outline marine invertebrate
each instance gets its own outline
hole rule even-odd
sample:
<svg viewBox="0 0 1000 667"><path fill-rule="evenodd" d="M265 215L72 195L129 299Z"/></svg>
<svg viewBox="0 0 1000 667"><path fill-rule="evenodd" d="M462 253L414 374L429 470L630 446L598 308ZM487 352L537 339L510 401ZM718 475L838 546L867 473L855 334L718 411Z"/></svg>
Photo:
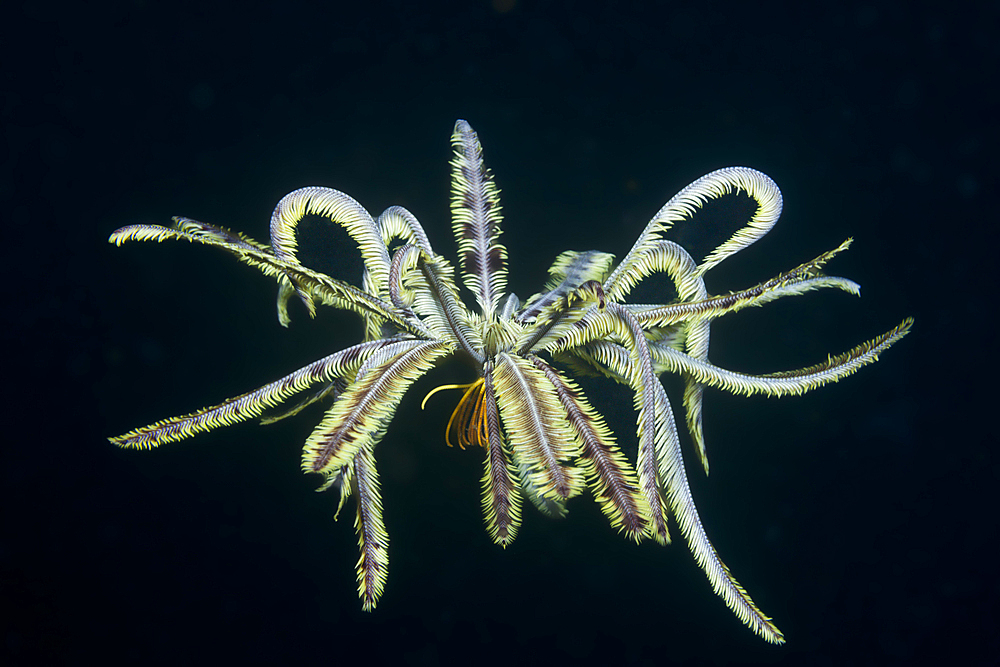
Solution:
<svg viewBox="0 0 1000 667"><path fill-rule="evenodd" d="M740 375L708 362L710 325L716 318L783 297L830 287L858 294L855 282L822 273L823 266L851 242L747 289L721 295L709 295L703 278L710 269L767 234L781 212L781 194L771 178L740 166L711 172L682 190L656 214L618 265L608 253L567 251L556 258L544 289L523 302L506 292L507 250L501 242L499 191L483 162L479 138L467 122L458 120L452 138L452 227L457 241L462 282L475 299L475 309L463 303L453 264L435 252L414 214L392 206L375 219L353 198L330 188L306 187L286 195L272 212L269 246L240 233L185 218L175 218L173 226L131 225L113 232L110 241L181 239L222 248L278 282L278 319L287 327L289 299L298 298L312 315L318 304L353 311L365 320L365 340L260 388L196 412L158 422L110 439L122 447L150 448L259 416L310 390L305 399L285 412L266 415L265 422L283 418L316 401L332 402L304 446L302 469L325 477L322 489L338 488L341 506L354 495L360 556L357 566L359 593L365 609L373 609L385 585L388 562L375 450L406 390L429 369L453 354L472 359L479 376L466 386L446 430L448 441L484 449L483 506L488 533L497 544L508 545L517 535L524 497L546 515L564 515L567 501L589 489L613 527L635 540L671 541L667 518L672 515L713 588L744 623L769 642L783 642L781 633L732 576L707 537L690 492L672 408L658 376L666 371L683 376L686 422L703 469L709 470L701 422L704 387L715 387L738 394L796 395L852 374L908 333L911 320L856 348L808 368L761 376ZM664 234L674 223L691 217L705 201L741 190L757 203L749 221L699 262ZM305 267L297 258L296 227L306 215L320 215L343 227L357 245L365 265L360 287ZM570 374L577 371L601 373L631 388L638 419L635 465L621 451L607 425ZM635 285L653 274L666 274L679 297L671 304L631 304L627 300Z"/></svg>

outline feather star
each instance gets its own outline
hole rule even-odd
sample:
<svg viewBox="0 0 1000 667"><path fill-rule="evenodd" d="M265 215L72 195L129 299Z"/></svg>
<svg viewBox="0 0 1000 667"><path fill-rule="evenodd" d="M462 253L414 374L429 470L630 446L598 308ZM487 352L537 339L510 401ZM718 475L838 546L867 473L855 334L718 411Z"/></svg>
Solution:
<svg viewBox="0 0 1000 667"><path fill-rule="evenodd" d="M454 126L451 208L462 282L477 302L474 310L463 303L452 263L435 252L416 217L403 207L390 207L375 220L356 200L334 189L308 186L288 194L278 204L270 220L270 246L239 233L178 216L171 227L141 224L123 227L111 234L110 242L179 239L222 248L278 282L277 312L281 325L289 325L288 302L294 295L313 316L317 303L355 312L365 321L365 341L314 362L263 387L193 413L160 421L109 440L121 447L147 449L263 415L264 424L295 414L309 403L331 401L323 418L304 444L302 470L324 476L322 488L340 491L338 513L349 496L356 498L356 528L361 555L356 568L363 609L373 610L386 583L388 538L383 519L375 450L406 390L428 370L453 354L470 358L480 373L471 384L440 387L465 389L446 428L447 443L483 449L482 503L487 531L495 543L506 547L517 535L524 497L545 515L563 516L567 501L588 489L613 527L631 539L670 543L668 516L672 516L711 585L740 620L768 642L783 643L783 635L734 578L707 537L690 491L671 405L658 376L668 371L683 377L685 421L703 470L709 472L702 426L703 391L707 386L746 396L800 394L854 373L908 333L911 319L876 338L811 367L757 376L727 371L708 362L711 321L742 309L822 288L836 288L858 296L860 286L847 279L825 275L821 268L850 242L750 288L721 295L709 295L704 280L707 271L764 236L779 218L783 199L774 181L756 170L740 167L719 169L696 180L667 202L646 226L627 255L612 269L614 256L599 251L566 251L556 258L543 291L522 302L513 294L506 295L507 251L501 241L499 191L484 164L477 133L461 119ZM362 253L364 271L360 288L306 267L297 259L296 228L306 215L321 216L343 227ZM685 248L663 237L673 224L693 217L704 202L740 191L757 203L751 219L698 263ZM601 414L590 403L570 373L600 373L628 387L634 394L638 439L634 464L623 454ZM627 303L633 287L652 274L666 274L678 296L670 305ZM306 397L277 415L273 410L298 394Z"/></svg>

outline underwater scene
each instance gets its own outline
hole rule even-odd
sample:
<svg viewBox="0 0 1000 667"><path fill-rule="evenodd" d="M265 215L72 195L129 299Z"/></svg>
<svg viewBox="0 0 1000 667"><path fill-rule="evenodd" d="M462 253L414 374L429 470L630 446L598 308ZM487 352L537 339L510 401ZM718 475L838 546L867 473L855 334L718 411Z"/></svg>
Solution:
<svg viewBox="0 0 1000 667"><path fill-rule="evenodd" d="M979 391L993 278L988 207L996 95L967 64L996 62L988 9L860 3L779 10L718 3L682 6L489 0L456 6L265 3L236 12L197 4L113 3L94 9L21 6L4 42L6 169L0 176L8 226L8 420L21 426L3 449L4 541L0 544L1 664L299 664L348 660L382 665L673 664L905 665L934 659L986 665L995 653L991 535L995 467L989 390Z"/></svg>

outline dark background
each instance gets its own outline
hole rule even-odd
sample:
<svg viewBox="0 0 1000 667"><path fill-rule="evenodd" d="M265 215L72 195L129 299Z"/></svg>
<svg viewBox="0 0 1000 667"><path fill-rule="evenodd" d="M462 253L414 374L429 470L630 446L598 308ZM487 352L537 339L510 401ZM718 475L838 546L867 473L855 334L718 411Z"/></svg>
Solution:
<svg viewBox="0 0 1000 667"><path fill-rule="evenodd" d="M998 482L989 317L995 308L996 62L997 3L919 2L620 4L498 0L457 5L252 3L223 9L173 2L5 3L2 20L0 197L3 214L5 435L0 470L0 661L4 664L287 664L365 660L365 664L846 664L990 663L996 646L995 487ZM446 449L442 431L457 395L439 395L423 413L418 401L433 385L473 378L460 363L435 370L408 394L378 452L391 546L389 585L376 613L362 613L355 591L352 510L333 523L334 497L300 474L297 451L322 414L316 409L270 427L243 424L148 452L115 450L104 438L247 391L360 339L357 317L327 310L313 322L298 308L288 331L276 324L273 282L214 250L175 243L110 246L105 240L115 227L185 215L266 238L270 211L283 194L307 184L347 191L375 214L395 203L416 212L440 252L454 256L448 216L448 139L456 117L474 124L502 192L513 289L524 298L538 288L553 257L567 247L625 253L648 220L679 188L712 169L740 163L769 173L784 190L785 215L767 238L709 274L710 291L745 288L854 237L855 245L829 268L862 284L863 299L832 292L787 300L721 320L713 330L712 361L737 371L768 372L814 363L915 316L915 331L873 367L803 398L743 399L709 390L705 409L712 477L688 464L693 490L709 534L732 571L788 637L786 647L769 646L741 625L712 591L681 540L668 548L630 544L612 532L590 499L574 500L569 518L552 522L527 507L519 539L506 551L492 545L479 517L480 452ZM627 451L635 451L630 397L613 386L588 383L594 405L607 413ZM316 235L313 264L356 281L360 262L334 233ZM674 236L699 249L724 236L715 226L691 224ZM678 385L667 382L677 411Z"/></svg>

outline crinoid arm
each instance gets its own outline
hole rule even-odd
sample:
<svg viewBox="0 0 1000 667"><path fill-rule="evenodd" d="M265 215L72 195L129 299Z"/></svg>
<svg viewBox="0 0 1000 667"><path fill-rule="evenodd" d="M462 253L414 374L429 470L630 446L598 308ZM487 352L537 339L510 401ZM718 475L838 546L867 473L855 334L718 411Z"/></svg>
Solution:
<svg viewBox="0 0 1000 667"><path fill-rule="evenodd" d="M365 362L356 375L355 380L330 408L324 418L307 440L303 451L302 468L305 473L321 473L328 478L339 473L341 467L351 462L362 448L374 445L374 440L382 427L391 417L408 387L434 365L437 360L453 351L452 347L436 341L403 340L392 343L383 343Z"/></svg>
<svg viewBox="0 0 1000 667"><path fill-rule="evenodd" d="M373 444L361 447L353 461L354 474L352 478L354 495L358 498L355 525L359 543L360 557L357 564L358 590L364 611L373 611L384 589L388 568L388 552L389 538L382 515L382 502L374 455L374 442L381 437L373 439Z"/></svg>
<svg viewBox="0 0 1000 667"><path fill-rule="evenodd" d="M639 482L632 466L614 441L614 437L601 415L592 408L579 386L538 357L532 355L531 361L549 380L579 441L580 453L577 461L602 511L608 518L613 528L620 530L632 540L639 541L648 534L650 522L650 507L645 497L639 490Z"/></svg>
<svg viewBox="0 0 1000 667"><path fill-rule="evenodd" d="M484 409L485 429L487 436L486 446L485 469L482 481L483 493L482 504L487 531L494 542L505 547L514 541L521 522L521 510L522 502L517 470L511 462L512 452L502 429L492 362L486 362L483 367L484 379Z"/></svg>
<svg viewBox="0 0 1000 667"><path fill-rule="evenodd" d="M824 361L805 368L762 375L753 375L734 372L691 357L668 346L651 343L650 347L657 373L667 372L683 374L696 378L698 382L735 394L747 396L759 394L775 396L799 395L849 376L861 368L877 361L882 353L908 334L913 324L913 318L906 318L899 325L879 336L838 355L830 356Z"/></svg>
<svg viewBox="0 0 1000 667"><path fill-rule="evenodd" d="M117 245L133 240L144 241L185 240L196 243L218 247L228 251L245 263L258 269L266 276L277 279L280 283L289 282L294 285L311 314L315 313L314 299L318 299L325 304L354 311L360 314L390 319L403 330L411 330L411 325L388 304L377 297L348 283L309 269L296 262L288 262L277 257L268 248L260 249L260 244L247 242L245 237L235 241L218 233L222 228L211 228L215 232L191 231L189 219L176 218L174 227L144 224L126 226L115 231L108 240Z"/></svg>
<svg viewBox="0 0 1000 667"><path fill-rule="evenodd" d="M489 170L485 167L478 135L466 121L460 120L455 123L452 139L454 154L452 161L452 195L451 202L453 231L458 241L460 264L465 277L465 284L474 295L481 311L488 318L493 315L506 286L507 268L507 250L499 241L502 218L500 212L499 191Z"/></svg>
<svg viewBox="0 0 1000 667"><path fill-rule="evenodd" d="M330 383L342 379L352 381L362 363L384 344L380 341L369 341L325 357L258 389L229 399L217 405L201 409L185 415L158 421L152 424L109 439L113 444L127 448L150 449L166 443L175 442L198 434L258 417L266 410L277 407L292 397L320 383Z"/></svg>
<svg viewBox="0 0 1000 667"><path fill-rule="evenodd" d="M494 385L501 417L510 442L514 460L518 469L522 488L534 504L545 513L562 515L564 502L582 491L585 481L581 470L571 463L579 456L579 442L565 418L565 413L550 381L538 368L522 357L505 353L497 356L493 377Z"/></svg>

